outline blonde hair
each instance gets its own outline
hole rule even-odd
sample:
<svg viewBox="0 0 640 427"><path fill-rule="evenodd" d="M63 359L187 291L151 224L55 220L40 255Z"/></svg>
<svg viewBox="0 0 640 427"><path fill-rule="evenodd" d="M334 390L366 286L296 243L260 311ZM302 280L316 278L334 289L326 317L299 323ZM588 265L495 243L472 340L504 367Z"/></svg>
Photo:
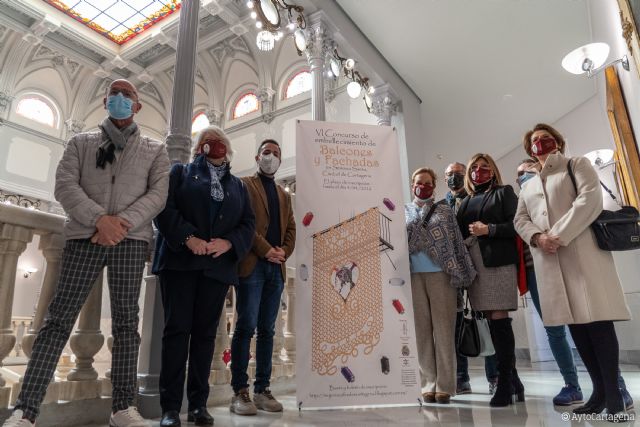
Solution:
<svg viewBox="0 0 640 427"><path fill-rule="evenodd" d="M231 143L227 136L222 129L215 125L211 125L204 128L200 131L193 137L193 141L192 158L194 159L199 153L201 145L202 146L204 138L207 134L212 134L219 139L225 145L227 149L227 153L225 157L225 161L230 164L234 153L231 147Z"/></svg>
<svg viewBox="0 0 640 427"><path fill-rule="evenodd" d="M495 182L498 185L502 185L503 183L499 170L495 162L492 157L488 154L482 153L477 153L472 157L468 163L465 174L464 181L464 187L466 191L469 195L476 195L475 186L472 181L471 178L472 167L477 161L481 159L485 160L488 164L493 173Z"/></svg>
<svg viewBox="0 0 640 427"><path fill-rule="evenodd" d="M434 189L436 186L437 176L434 170L430 168L424 167L422 167L413 172L411 179L411 184L413 184L416 177L417 176L421 174L426 173L430 175L432 179Z"/></svg>

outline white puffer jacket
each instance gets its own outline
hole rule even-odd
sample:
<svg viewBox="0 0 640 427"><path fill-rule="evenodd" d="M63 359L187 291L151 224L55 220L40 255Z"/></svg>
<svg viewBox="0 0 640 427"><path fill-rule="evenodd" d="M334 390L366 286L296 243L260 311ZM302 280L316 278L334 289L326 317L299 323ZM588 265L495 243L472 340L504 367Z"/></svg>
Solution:
<svg viewBox="0 0 640 427"><path fill-rule="evenodd" d="M99 147L103 142L102 132L81 133L70 139L56 172L55 197L61 204L67 215L64 231L66 240L89 238L96 232L96 220L103 215L118 215L133 224L126 238L151 242L153 237L152 220L165 207L168 191L168 178L170 163L165 146L160 142L140 135L139 129L128 140L123 151L116 151L116 160L112 163L107 163L104 169L96 167L96 157Z"/></svg>

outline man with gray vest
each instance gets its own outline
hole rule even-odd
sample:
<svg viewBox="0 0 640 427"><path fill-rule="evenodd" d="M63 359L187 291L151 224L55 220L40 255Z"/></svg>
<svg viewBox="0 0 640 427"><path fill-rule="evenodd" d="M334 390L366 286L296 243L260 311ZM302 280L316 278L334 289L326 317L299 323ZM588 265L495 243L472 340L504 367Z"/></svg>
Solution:
<svg viewBox="0 0 640 427"><path fill-rule="evenodd" d="M99 131L79 134L69 140L56 172L55 196L67 214L64 230L66 244L63 252L60 277L44 323L37 336L13 414L2 426L7 427L34 427L39 409L55 370L61 353L94 283L106 266L111 303L113 344L111 375L112 387L112 411L109 423L111 427L149 427L133 405L137 384L137 363L140 338L138 331L138 302L144 267L149 254L149 243L153 240L152 219L164 208L168 190L169 159L163 143L141 136L133 117L142 107L135 87L127 80L115 80L110 84L103 102L109 116L101 123Z"/></svg>

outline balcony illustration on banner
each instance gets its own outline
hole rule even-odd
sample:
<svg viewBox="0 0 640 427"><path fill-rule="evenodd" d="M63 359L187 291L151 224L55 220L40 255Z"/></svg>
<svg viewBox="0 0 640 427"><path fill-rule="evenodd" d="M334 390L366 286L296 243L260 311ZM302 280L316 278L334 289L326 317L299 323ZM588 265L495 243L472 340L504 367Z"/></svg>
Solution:
<svg viewBox="0 0 640 427"><path fill-rule="evenodd" d="M369 355L380 341L383 330L383 318L381 254L392 250L389 222L392 220L375 207L312 235L313 241L313 257L312 326L312 370L320 375L332 375L349 372L348 381L352 383L354 374L347 366L351 358L357 358L359 354Z"/></svg>

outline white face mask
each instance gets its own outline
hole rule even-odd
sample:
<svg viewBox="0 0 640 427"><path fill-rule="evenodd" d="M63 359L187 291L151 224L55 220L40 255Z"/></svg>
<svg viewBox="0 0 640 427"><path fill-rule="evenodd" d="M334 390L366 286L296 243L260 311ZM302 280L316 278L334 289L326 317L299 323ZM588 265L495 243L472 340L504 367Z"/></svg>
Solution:
<svg viewBox="0 0 640 427"><path fill-rule="evenodd" d="M272 154L274 153L270 153L265 155L260 155L258 161L258 165L261 171L266 174L271 175L275 174L278 169L280 165L280 159Z"/></svg>

